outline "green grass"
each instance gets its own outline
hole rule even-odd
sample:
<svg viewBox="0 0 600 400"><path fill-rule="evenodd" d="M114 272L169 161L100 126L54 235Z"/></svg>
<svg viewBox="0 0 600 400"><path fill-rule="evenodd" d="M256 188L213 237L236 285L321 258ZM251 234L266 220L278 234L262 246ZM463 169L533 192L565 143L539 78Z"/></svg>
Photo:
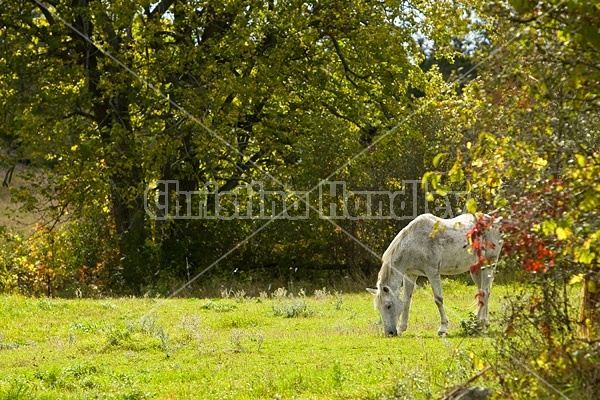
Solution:
<svg viewBox="0 0 600 400"><path fill-rule="evenodd" d="M399 337L390 338L382 336L378 313L373 308L371 294L343 294L320 291L315 294L290 296L280 290L276 295L247 298L242 293L221 299L178 299L132 298L91 300L35 299L8 295L0 297L0 399L83 399L96 398L135 399L166 399L323 398L425 398L438 397L451 387L465 381L493 358L493 349L489 338L465 336L461 331L460 319L468 319L475 306L475 287L454 281L444 281L445 303L451 321L450 332L444 340L436 335L439 319L429 286L420 287L415 292L409 330ZM508 288L496 285L492 310L498 310L501 296Z"/></svg>

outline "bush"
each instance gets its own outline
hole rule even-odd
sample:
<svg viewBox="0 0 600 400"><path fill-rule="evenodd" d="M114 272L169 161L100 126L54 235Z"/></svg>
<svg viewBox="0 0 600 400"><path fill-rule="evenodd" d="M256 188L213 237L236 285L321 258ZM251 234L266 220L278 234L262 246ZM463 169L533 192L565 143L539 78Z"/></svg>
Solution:
<svg viewBox="0 0 600 400"><path fill-rule="evenodd" d="M82 219L73 221L51 229L46 226L37 225L30 236L26 237L5 231L0 237L0 292L18 292L30 295L88 296L107 291L117 283L115 277L118 270L118 254L112 230L107 222L108 218L99 217L95 219Z"/></svg>
<svg viewBox="0 0 600 400"><path fill-rule="evenodd" d="M580 339L577 331L578 299L579 287L557 276L556 270L536 277L530 284L508 300L503 323L505 330L497 342L497 347L499 358L497 370L501 385L508 396L512 398L555 398L561 393L569 398L592 399L595 393L600 393L600 343Z"/></svg>

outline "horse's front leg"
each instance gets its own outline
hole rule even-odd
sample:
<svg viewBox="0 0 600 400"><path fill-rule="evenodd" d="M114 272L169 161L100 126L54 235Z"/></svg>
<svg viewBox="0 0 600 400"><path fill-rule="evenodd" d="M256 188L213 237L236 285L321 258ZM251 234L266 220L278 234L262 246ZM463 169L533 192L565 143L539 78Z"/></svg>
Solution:
<svg viewBox="0 0 600 400"><path fill-rule="evenodd" d="M482 327L486 327L488 324L488 309L493 279L494 268L491 266L486 266L481 268L478 272L474 274L472 272L472 277L479 289L477 294L478 304L477 316L478 322Z"/></svg>
<svg viewBox="0 0 600 400"><path fill-rule="evenodd" d="M399 326L399 333L406 331L408 325L408 321L409 315L412 296L416 280L417 277L412 275L405 275L403 280L404 284L403 299L403 309L401 319Z"/></svg>
<svg viewBox="0 0 600 400"><path fill-rule="evenodd" d="M440 314L441 322L440 327L438 331L438 335L443 335L447 333L447 329L449 321L445 312L443 304L443 299L440 273L436 273L428 276L433 292L434 296L434 300L437 306Z"/></svg>

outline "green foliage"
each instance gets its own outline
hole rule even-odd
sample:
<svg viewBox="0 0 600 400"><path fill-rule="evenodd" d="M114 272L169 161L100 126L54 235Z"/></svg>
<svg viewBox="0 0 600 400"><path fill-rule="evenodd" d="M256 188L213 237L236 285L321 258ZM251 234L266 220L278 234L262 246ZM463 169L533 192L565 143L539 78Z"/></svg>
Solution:
<svg viewBox="0 0 600 400"><path fill-rule="evenodd" d="M5 116L0 122L2 144L11 150L0 154L1 165L11 169L20 160L29 160L39 173L31 175L30 186L14 188L14 198L22 202L24 210L42 210L47 219L72 221L104 213L115 240L106 246L117 253L120 289L139 292L148 285L169 286L169 282L199 272L258 228L256 221L192 221L160 222L150 220L144 211L143 192L161 180L179 180L181 190L195 191L208 182L216 182L223 191L260 179L268 190L309 190L325 179L345 180L356 190L396 190L403 179L419 179L434 154L431 150L452 130L436 120L437 109L427 101L449 88L438 68L420 68L426 56L415 37L423 34L436 42L435 57L451 61L458 52L455 39L483 29L484 21L462 17L483 12L484 1L435 4L431 2L307 2L291 0L281 2L161 1L156 4L124 2L88 2L75 6L61 3L47 9L34 2L19 0L6 5L0 20L0 49L5 56L0 62L0 105ZM371 268L375 262L350 238L336 234L331 225L315 217L308 221L274 225L243 247L244 252L225 261L225 267L247 265L345 265L356 270ZM402 224L344 222L343 229L380 250ZM344 164L372 144L360 159ZM409 118L417 108L421 110L415 121Z"/></svg>
<svg viewBox="0 0 600 400"><path fill-rule="evenodd" d="M524 398L553 397L561 393L570 398L591 398L597 390L596 368L586 361L586 357L594 359L595 346L580 341L581 330L587 338L597 339L600 317L596 287L598 264L598 164L600 122L597 111L600 82L597 70L598 50L595 46L599 14L596 2L522 1L499 1L490 3L489 14L498 24L492 35L495 45L494 54L481 53L480 78L466 86L451 118L460 133L457 156L439 158L445 168L427 175L427 180L441 187L459 184L474 197L470 210L495 211L502 219L505 236L503 266L528 285L509 300L505 318L506 331L497 345L503 357L498 365L507 396ZM583 295L579 296L573 284L583 281ZM443 153L454 154L445 147Z"/></svg>
<svg viewBox="0 0 600 400"><path fill-rule="evenodd" d="M94 296L119 286L118 268L118 255L115 251L114 234L104 219L97 220L79 219L74 222L56 227L52 230L38 225L29 237L24 238L17 234L5 233L2 237L0 243L1 260L0 287L3 291L15 291L34 295L63 296Z"/></svg>
<svg viewBox="0 0 600 400"><path fill-rule="evenodd" d="M479 322L476 315L471 312L466 320L460 320L460 325L462 332L465 336L480 336L485 331L485 327L480 326Z"/></svg>
<svg viewBox="0 0 600 400"><path fill-rule="evenodd" d="M515 298L508 301L509 309L502 324L506 329L496 342L499 352L498 368L503 380L503 388L511 397L526 398L553 397L562 394L570 398L593 398L598 389L597 376L597 359L598 351L597 342L581 339L577 333L577 320L574 316L578 311L576 306L580 291L580 285L568 284L566 290L562 284L550 282L540 278L541 283L523 289L515 293Z"/></svg>

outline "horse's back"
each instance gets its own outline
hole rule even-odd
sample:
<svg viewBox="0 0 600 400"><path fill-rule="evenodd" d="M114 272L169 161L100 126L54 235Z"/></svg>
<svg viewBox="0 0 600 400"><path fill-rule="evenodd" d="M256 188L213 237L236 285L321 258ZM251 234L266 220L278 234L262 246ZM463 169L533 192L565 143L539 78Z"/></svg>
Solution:
<svg viewBox="0 0 600 400"><path fill-rule="evenodd" d="M420 275L426 273L425 269L434 268L443 274L458 274L468 271L470 266L477 260L469 244L467 236L476 223L475 217L471 214L462 214L454 218L448 219L439 218L431 214L422 214L409 223L394 239L383 256L384 263L389 263L407 271ZM487 252L492 259L499 250L499 231L493 227L485 233L493 244Z"/></svg>

